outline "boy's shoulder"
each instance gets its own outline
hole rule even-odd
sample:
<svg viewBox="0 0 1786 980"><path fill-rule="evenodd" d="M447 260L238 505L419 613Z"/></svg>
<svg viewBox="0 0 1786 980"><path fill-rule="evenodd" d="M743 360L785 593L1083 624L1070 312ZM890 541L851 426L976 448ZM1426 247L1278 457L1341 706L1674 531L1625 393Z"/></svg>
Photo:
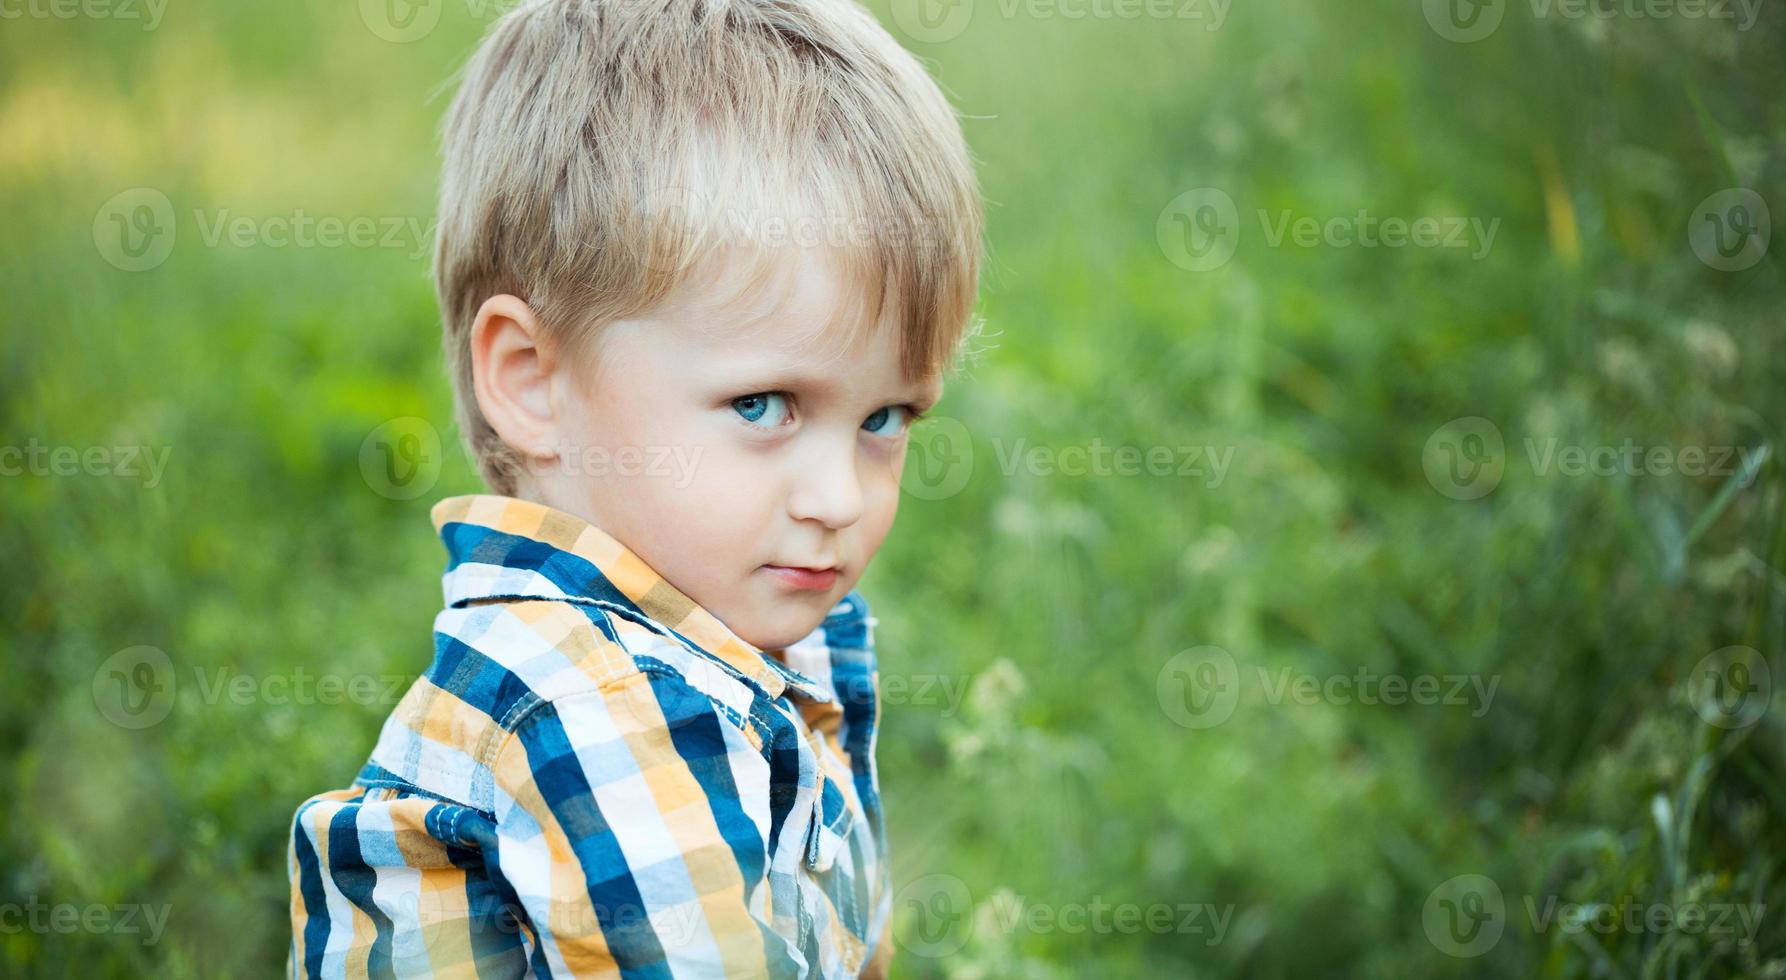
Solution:
<svg viewBox="0 0 1786 980"><path fill-rule="evenodd" d="M450 556L443 582L446 606L434 620L434 660L394 709L358 782L365 787L413 788L488 812L496 808L496 757L530 719L573 712L578 724L623 733L687 724L696 717L717 716L760 751L773 737L767 703L787 696L812 727L844 742L867 740L875 715L874 619L862 594L848 593L809 635L773 656L756 651L670 587L626 550L594 528L548 508L507 497L451 498L435 507L434 519Z"/></svg>

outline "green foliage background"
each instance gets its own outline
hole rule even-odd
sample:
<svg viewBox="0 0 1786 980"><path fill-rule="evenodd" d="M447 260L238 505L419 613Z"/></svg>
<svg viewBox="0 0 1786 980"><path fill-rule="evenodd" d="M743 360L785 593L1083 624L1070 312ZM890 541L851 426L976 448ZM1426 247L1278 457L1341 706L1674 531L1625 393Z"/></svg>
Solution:
<svg viewBox="0 0 1786 980"><path fill-rule="evenodd" d="M900 908L903 976L1786 976L1786 705L1781 702L1786 506L1777 454L1748 477L1540 472L1527 445L1778 448L1786 409L1780 247L1744 271L1709 269L1688 246L1696 205L1719 189L1749 187L1786 219L1786 9L1766 4L1748 31L1727 19L1634 13L1572 17L1543 2L1506 4L1500 29L1475 44L1442 39L1415 1L1258 0L1150 18L1118 3L1052 8L978 0L965 30L934 44L895 34L929 62L962 111L990 207L983 306L991 343L938 409L967 428L974 469L963 491L936 501L913 495L863 588L876 605L883 672L909 685L880 738L898 884L958 886L974 902L928 933L910 902ZM409 44L380 38L354 3L170 1L160 22L30 15L0 20L0 288L0 445L167 447L165 478L0 476L0 903L167 904L165 936L0 930L0 972L10 976L273 975L289 940L284 852L289 814L306 795L350 781L391 705L206 697L218 679L417 674L427 665L442 555L426 517L432 499L478 487L454 441L432 297L419 249L207 245L202 226L226 214L431 217L436 125L453 74L495 12L495 1L438 0L439 26ZM1344 217L1466 216L1500 223L1491 250L1271 245L1255 214ZM1226 478L1055 475L999 465L1020 439L1028 446L1230 447ZM1488 706L1274 700L1262 678L1354 676L1468 675L1498 685ZM403 415L431 420L448 445L438 484L414 501L372 493L359 468L368 433ZM176 206L176 247L156 269L122 272L95 247L103 203L137 186L159 189ZM1440 494L1422 469L1428 438L1464 417L1488 418L1506 438L1502 482L1476 501ZM1169 201L1201 186L1223 189L1241 217L1233 260L1202 273L1175 266L1160 243ZM167 719L141 731L114 726L100 710L106 659L137 644L167 652L178 688ZM1455 957L1425 927L1443 881L1484 874L1503 894L1502 938L1479 956ZM1540 928L1547 902L1749 910L1755 930ZM1711 653L1751 646L1772 666L1758 722L1712 726L1689 688ZM1036 917L1094 903L1227 909L1223 931L1071 929ZM1220 725L1189 727L1179 650L1218 646L1235 662L1239 700ZM955 685L959 704L919 695L919 683Z"/></svg>

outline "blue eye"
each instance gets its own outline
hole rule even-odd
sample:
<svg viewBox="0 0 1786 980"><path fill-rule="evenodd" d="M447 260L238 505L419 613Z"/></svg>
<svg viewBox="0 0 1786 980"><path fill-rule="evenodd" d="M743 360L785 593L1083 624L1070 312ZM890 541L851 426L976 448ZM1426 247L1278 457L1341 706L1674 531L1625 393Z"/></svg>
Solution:
<svg viewBox="0 0 1786 980"><path fill-rule="evenodd" d="M903 406L887 406L878 410L865 420L862 427L867 430L876 434L886 436L894 436L900 433L910 414L910 410Z"/></svg>
<svg viewBox="0 0 1786 980"><path fill-rule="evenodd" d="M771 392L753 394L737 398L732 401L732 407L746 421L752 424L767 428L778 426L784 423L788 414L785 394Z"/></svg>

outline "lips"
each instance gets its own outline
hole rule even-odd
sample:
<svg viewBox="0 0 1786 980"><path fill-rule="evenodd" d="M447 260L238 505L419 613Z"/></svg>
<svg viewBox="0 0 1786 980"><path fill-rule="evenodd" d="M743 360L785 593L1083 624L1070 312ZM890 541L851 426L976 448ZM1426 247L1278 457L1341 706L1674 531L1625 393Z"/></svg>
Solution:
<svg viewBox="0 0 1786 980"><path fill-rule="evenodd" d="M798 590L827 591L834 585L840 572L835 566L821 567L767 565L763 567L785 585Z"/></svg>

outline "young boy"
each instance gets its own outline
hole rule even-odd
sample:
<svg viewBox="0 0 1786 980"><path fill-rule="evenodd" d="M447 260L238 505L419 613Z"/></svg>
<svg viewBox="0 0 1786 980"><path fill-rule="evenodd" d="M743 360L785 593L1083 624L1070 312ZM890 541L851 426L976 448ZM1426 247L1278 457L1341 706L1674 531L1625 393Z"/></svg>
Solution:
<svg viewBox="0 0 1786 980"><path fill-rule="evenodd" d="M474 56L447 119L435 271L461 428L494 494L444 500L432 512L449 557L432 664L396 708L354 784L304 802L292 826L292 973L308 976L851 976L885 970L891 904L874 751L878 706L869 607L853 588L893 524L909 424L933 403L970 327L982 228L978 192L953 111L920 66L851 0L544 0L504 15Z"/></svg>

